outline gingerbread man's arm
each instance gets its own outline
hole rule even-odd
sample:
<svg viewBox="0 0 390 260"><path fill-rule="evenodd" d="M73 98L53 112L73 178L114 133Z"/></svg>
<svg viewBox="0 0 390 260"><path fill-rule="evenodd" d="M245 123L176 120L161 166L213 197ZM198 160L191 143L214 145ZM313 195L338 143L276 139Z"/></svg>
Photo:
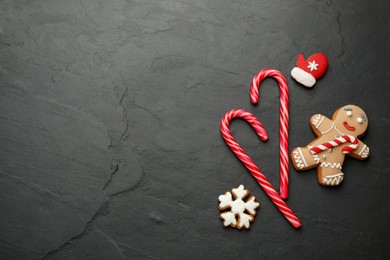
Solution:
<svg viewBox="0 0 390 260"><path fill-rule="evenodd" d="M370 153L369 147L362 142L363 141L358 140L358 145L357 149L356 149L352 152L347 155L349 155L354 158L361 160L363 160L367 159Z"/></svg>
<svg viewBox="0 0 390 260"><path fill-rule="evenodd" d="M320 136L330 131L334 128L334 124L332 120L328 118L323 115L319 114L314 114L310 119L310 125L313 130L316 134L318 136Z"/></svg>

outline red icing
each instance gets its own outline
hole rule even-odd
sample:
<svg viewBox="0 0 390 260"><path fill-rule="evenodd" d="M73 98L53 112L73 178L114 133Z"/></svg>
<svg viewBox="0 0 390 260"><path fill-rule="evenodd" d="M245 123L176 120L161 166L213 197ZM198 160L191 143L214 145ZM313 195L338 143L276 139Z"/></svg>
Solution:
<svg viewBox="0 0 390 260"><path fill-rule="evenodd" d="M328 60L326 56L324 54L320 53L316 53L312 55L307 59L306 61L303 55L304 54L299 54L298 57L296 65L301 69L311 74L316 79L322 77L324 73L325 73L328 66ZM311 64L308 62L316 62L314 63L319 65L315 67L317 68L312 70L308 66Z"/></svg>
<svg viewBox="0 0 390 260"><path fill-rule="evenodd" d="M345 121L344 120L343 124L346 129L350 131L355 131L355 127L353 126L351 126Z"/></svg>

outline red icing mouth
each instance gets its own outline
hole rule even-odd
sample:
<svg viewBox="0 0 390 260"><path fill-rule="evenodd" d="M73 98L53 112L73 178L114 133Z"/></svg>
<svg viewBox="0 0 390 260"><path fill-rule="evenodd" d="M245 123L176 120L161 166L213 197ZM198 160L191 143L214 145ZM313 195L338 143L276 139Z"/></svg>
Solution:
<svg viewBox="0 0 390 260"><path fill-rule="evenodd" d="M351 126L345 121L344 120L343 124L346 129L350 131L355 131L355 127L353 126Z"/></svg>

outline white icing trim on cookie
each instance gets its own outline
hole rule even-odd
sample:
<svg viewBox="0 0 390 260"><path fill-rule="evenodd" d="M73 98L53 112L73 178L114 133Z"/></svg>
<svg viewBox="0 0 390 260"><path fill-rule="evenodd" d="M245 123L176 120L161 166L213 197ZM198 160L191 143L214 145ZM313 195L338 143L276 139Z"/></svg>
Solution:
<svg viewBox="0 0 390 260"><path fill-rule="evenodd" d="M245 202L240 198L235 200L231 203L230 207L231 205L231 212L234 214L240 214L240 213L245 211L246 207Z"/></svg>
<svg viewBox="0 0 390 260"><path fill-rule="evenodd" d="M318 130L318 128L321 124L323 121L325 117L326 116L320 115L322 114L317 114L313 119L312 123Z"/></svg>
<svg viewBox="0 0 390 260"><path fill-rule="evenodd" d="M322 167L326 167L329 168L327 167L333 168L342 169L342 165L340 163L336 163L322 162L320 166Z"/></svg>
<svg viewBox="0 0 390 260"><path fill-rule="evenodd" d="M318 155L316 154L312 155L313 158L317 164L320 162L320 159Z"/></svg>
<svg viewBox="0 0 390 260"><path fill-rule="evenodd" d="M361 154L367 146L365 144L359 153L360 156Z"/></svg>
<svg viewBox="0 0 390 260"><path fill-rule="evenodd" d="M241 199L241 200L249 194L248 190L245 190L244 186L242 185L241 184L238 188L234 188L232 189L232 193L234 194L237 199Z"/></svg>
<svg viewBox="0 0 390 260"><path fill-rule="evenodd" d="M317 164L320 162L320 159L318 155L316 154L311 154L314 160ZM308 145L307 148L310 149L314 146L312 146Z"/></svg>
<svg viewBox="0 0 390 260"><path fill-rule="evenodd" d="M256 214L256 209L259 205L259 203L255 201L255 197L253 196L251 197L250 197L248 201L245 203L245 207L248 212L253 215Z"/></svg>
<svg viewBox="0 0 390 260"><path fill-rule="evenodd" d="M238 225L239 228L245 227L247 230L250 226L250 222L253 221L253 217L250 215L243 213L241 213L239 218Z"/></svg>
<svg viewBox="0 0 390 260"><path fill-rule="evenodd" d="M334 186L340 184L343 180L344 173L338 173L340 174L331 175L324 177L323 178L323 183L325 183L325 184Z"/></svg>
<svg viewBox="0 0 390 260"><path fill-rule="evenodd" d="M231 205L232 201L232 194L230 192L226 192L224 195L220 195L218 199L219 199L220 202L219 207L224 209L225 208L229 207Z"/></svg>
<svg viewBox="0 0 390 260"><path fill-rule="evenodd" d="M225 212L220 215L223 220L224 218L224 222L223 223L225 227L229 226L230 225L235 226L237 223L236 219L235 214L234 214L231 212Z"/></svg>
<svg viewBox="0 0 390 260"><path fill-rule="evenodd" d="M369 155L369 146L368 148L365 144L364 146L360 152L359 151L359 156L360 154L362 158L367 158Z"/></svg>
<svg viewBox="0 0 390 260"><path fill-rule="evenodd" d="M294 157L296 164L299 168L300 169L302 169L307 166L306 161L305 161L301 151L299 147L294 151L293 150Z"/></svg>
<svg viewBox="0 0 390 260"><path fill-rule="evenodd" d="M333 122L332 125L328 130L321 132L322 135L327 133L334 129L335 125Z"/></svg>

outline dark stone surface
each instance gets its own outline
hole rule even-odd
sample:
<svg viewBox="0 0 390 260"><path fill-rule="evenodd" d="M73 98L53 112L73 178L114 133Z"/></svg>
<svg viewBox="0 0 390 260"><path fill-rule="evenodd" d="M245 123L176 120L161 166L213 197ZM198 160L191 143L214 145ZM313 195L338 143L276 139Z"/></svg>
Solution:
<svg viewBox="0 0 390 260"><path fill-rule="evenodd" d="M50 0L42 1L0 0L0 179L0 259L223 259L324 259L385 259L390 257L390 205L389 198L390 170L388 154L389 113L390 5L388 1L314 1L128 0ZM330 116L338 107L350 103L362 106L370 117L370 129L363 141L371 147L371 157L365 163L348 158L344 166L345 182L338 188L324 188L317 184L315 170L299 174L291 168L289 205L303 221L303 228L295 231L276 209L256 182L229 150L220 136L219 123L224 113L233 108L246 108L258 116L270 134L270 141L262 144L247 124L238 120L232 124L233 134L274 184L278 186L278 124L279 92L274 80L263 81L259 106L252 106L249 101L249 83L256 72L266 67L275 67L288 76L300 51L307 55L319 51L328 54L330 66L325 76L309 91L288 77L290 88L290 148L306 144L315 137L307 124L311 114L320 113ZM217 196L241 183L247 186L262 204L250 231L224 229L218 216Z"/></svg>

